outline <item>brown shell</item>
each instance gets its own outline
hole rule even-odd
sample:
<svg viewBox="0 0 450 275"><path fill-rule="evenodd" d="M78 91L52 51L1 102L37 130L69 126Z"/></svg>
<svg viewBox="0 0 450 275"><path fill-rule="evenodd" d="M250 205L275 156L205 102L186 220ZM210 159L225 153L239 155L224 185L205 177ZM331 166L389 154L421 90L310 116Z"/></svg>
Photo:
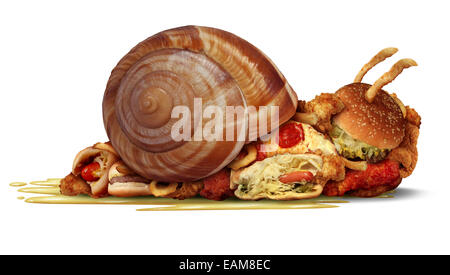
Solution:
<svg viewBox="0 0 450 275"><path fill-rule="evenodd" d="M297 96L274 64L258 49L246 41L228 32L206 27L186 26L161 32L143 41L133 48L115 67L108 82L103 101L103 112L105 128L114 147L125 163L139 174L147 178L162 181L194 181L220 170L235 158L247 140L235 141L215 141L197 140L176 142L171 137L170 130L179 119L171 118L171 111L176 106L187 106L193 115L194 97L202 99L203 112L208 105L218 106L224 111L226 106L241 106L247 109L248 106L280 106L279 122L283 123L295 114L297 102ZM248 126L247 121L235 117L233 121L224 125L224 134L228 127ZM191 129L197 129L198 122L191 118ZM267 129L271 130L269 117ZM209 121L203 119L202 127ZM251 136L258 135L253 131ZM259 113L251 113L253 117Z"/></svg>

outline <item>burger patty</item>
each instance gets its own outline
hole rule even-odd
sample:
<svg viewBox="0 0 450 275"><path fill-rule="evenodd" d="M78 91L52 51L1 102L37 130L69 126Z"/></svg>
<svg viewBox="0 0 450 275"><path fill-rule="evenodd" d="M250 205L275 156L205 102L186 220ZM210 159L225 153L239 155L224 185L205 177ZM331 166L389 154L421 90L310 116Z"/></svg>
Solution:
<svg viewBox="0 0 450 275"><path fill-rule="evenodd" d="M113 177L110 181L111 184L119 182L123 183L128 182L134 182L145 183L149 183L149 180L146 179L142 177L138 176L124 176L120 177Z"/></svg>

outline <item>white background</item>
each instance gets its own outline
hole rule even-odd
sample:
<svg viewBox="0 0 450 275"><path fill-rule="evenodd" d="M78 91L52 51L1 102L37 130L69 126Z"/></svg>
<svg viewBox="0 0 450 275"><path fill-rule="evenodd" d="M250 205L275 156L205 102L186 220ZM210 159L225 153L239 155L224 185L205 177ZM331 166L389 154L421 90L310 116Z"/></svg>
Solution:
<svg viewBox="0 0 450 275"><path fill-rule="evenodd" d="M0 146L0 253L139 253L154 254L207 253L228 254L391 253L450 253L450 199L448 126L450 92L448 87L450 38L448 34L450 6L447 1L312 1L303 4L299 1L226 1L75 1L71 4L60 1L3 1L0 5L0 112L1 125ZM332 92L351 82L361 66L383 47L394 46L400 49L396 56L379 65L365 77L365 82L372 83L398 59L406 57L414 58L420 66L405 70L386 90L397 93L405 103L414 107L422 115L423 121L419 143L420 159L414 174L403 182L395 199L359 199L335 209L251 211L135 212L136 206L46 205L28 204L15 198L19 195L8 183L15 181L28 181L64 176L69 172L73 158L79 150L96 142L106 140L101 113L102 96L111 70L122 56L140 41L162 30L189 24L211 26L227 30L245 38L265 52L284 74L301 99L309 99L321 92Z"/></svg>

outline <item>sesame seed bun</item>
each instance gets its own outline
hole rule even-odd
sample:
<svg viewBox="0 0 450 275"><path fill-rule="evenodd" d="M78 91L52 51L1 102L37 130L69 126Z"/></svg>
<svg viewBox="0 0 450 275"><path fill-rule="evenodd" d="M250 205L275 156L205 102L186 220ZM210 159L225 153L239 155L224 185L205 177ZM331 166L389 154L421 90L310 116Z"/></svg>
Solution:
<svg viewBox="0 0 450 275"><path fill-rule="evenodd" d="M335 94L344 102L346 108L334 118L334 122L349 135L356 139L381 149L392 149L398 147L403 140L405 133L406 121L403 116L401 109L392 97L386 91L380 90L372 103L368 103L365 98L365 94L371 85L362 83L354 83L345 86L339 89Z"/></svg>

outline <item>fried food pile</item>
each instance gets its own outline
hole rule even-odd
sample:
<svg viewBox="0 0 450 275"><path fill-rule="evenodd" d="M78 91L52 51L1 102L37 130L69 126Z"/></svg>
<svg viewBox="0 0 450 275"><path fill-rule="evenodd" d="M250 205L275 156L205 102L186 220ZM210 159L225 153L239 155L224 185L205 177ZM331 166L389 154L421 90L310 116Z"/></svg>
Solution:
<svg viewBox="0 0 450 275"><path fill-rule="evenodd" d="M231 163L231 186L236 197L245 200L271 199L276 200L296 200L316 197L321 194L325 185L331 180L344 180L345 172L344 164L331 142L322 134L309 125L293 121L288 121L266 141L259 141L253 146L257 149L255 153L244 148L243 153L248 155L237 157L241 161ZM252 158L248 159L251 154Z"/></svg>
<svg viewBox="0 0 450 275"><path fill-rule="evenodd" d="M333 94L323 93L309 102L300 101L298 107L298 113L293 119L310 124L317 130L328 136L345 162L346 170L345 179L338 181L331 181L325 186L323 194L329 196L341 196L345 194L362 197L373 197L396 188L403 179L411 175L416 166L418 158L417 145L421 120L420 115L412 108L403 104L396 94L389 94L381 88L395 79L404 69L418 65L413 59L402 59L393 65L391 69L381 77L372 85L361 83L362 77L374 66L397 52L397 48L386 48L373 57L359 72L354 82L343 87Z"/></svg>
<svg viewBox="0 0 450 275"><path fill-rule="evenodd" d="M332 128L331 122L331 118L335 115L341 112L345 107L344 103L341 101L337 95L328 93L322 93L309 102L303 101L299 101L297 109L298 113L301 114L305 113L309 114L313 114L317 117L315 121L306 121L306 123L311 124L319 131L323 133L329 132Z"/></svg>
<svg viewBox="0 0 450 275"><path fill-rule="evenodd" d="M407 120L404 137L399 146L391 150L385 155L380 155L381 159L373 158L369 159L373 164L369 163L366 171L357 171L347 168L345 181L333 181L327 184L324 189L323 194L329 196L342 196L345 194L362 197L373 197L394 189L400 184L402 179L411 175L416 166L418 158L417 144L418 140L421 121L421 116L412 108L406 105L405 109L406 113L404 118ZM332 120L333 116L339 113L343 104L335 94L323 94L318 96L313 100L309 102L301 102L299 110L303 112L312 112L320 118L314 126L319 131L325 134L332 136L333 132ZM366 147L362 149L370 152ZM361 158L355 157L356 161Z"/></svg>
<svg viewBox="0 0 450 275"><path fill-rule="evenodd" d="M268 135L245 145L237 157L221 170L195 182L164 182L145 178L137 174L123 162L110 143L98 143L81 151L75 158L71 173L61 181L60 188L62 194L70 196L85 194L97 198L108 196L128 197L133 196L151 196L177 199L181 200L197 196L212 200L224 200L231 197L236 197L243 200L271 199L276 200L296 200L316 197L322 194L329 196L338 196L349 195L361 197L373 197L397 188L403 179L411 175L416 166L418 159L417 145L422 117L412 108L404 105L397 95L382 90L383 86L394 80L404 69L418 65L413 59L402 59L397 62L372 85L361 82L365 74L374 66L397 52L397 48L386 48L373 57L358 73L354 82L342 87L334 93L322 93L309 102L299 100L296 114L292 118Z"/></svg>

